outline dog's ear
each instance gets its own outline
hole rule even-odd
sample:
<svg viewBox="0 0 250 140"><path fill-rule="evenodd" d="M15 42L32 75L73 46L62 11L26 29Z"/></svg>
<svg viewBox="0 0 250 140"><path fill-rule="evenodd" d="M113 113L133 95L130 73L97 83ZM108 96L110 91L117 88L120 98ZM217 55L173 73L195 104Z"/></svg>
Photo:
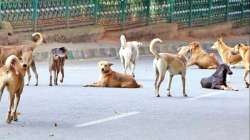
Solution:
<svg viewBox="0 0 250 140"><path fill-rule="evenodd" d="M115 64L112 63L109 63L108 64L110 67Z"/></svg>
<svg viewBox="0 0 250 140"><path fill-rule="evenodd" d="M178 49L177 47L177 52L179 52L182 48L183 47L179 47Z"/></svg>
<svg viewBox="0 0 250 140"><path fill-rule="evenodd" d="M200 46L199 42L192 42L191 44L191 48L194 49L198 48Z"/></svg>

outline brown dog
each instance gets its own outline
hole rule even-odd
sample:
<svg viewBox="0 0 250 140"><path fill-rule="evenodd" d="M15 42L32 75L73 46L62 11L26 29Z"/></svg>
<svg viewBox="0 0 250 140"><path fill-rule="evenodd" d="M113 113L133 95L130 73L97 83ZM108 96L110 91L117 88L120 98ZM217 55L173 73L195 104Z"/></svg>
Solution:
<svg viewBox="0 0 250 140"><path fill-rule="evenodd" d="M241 56L238 54L234 55L236 54L232 54L233 48L232 48L228 46L224 43L222 38L219 38L213 45L211 48L218 51L218 52L222 59L223 63L228 64L230 66L231 66L238 63L242 60Z"/></svg>
<svg viewBox="0 0 250 140"><path fill-rule="evenodd" d="M14 55L12 55L7 58L7 59L4 66L0 68L0 101L5 88L6 86L9 92L10 98L10 100L9 109L6 122L10 124L12 120L17 121L17 109L20 99L23 90L24 84L24 77L27 69L27 65L26 64L22 64L18 58Z"/></svg>
<svg viewBox="0 0 250 140"><path fill-rule="evenodd" d="M50 77L50 81L49 86L52 86L52 71L54 71L54 85L58 85L58 76L61 71L62 76L60 81L62 84L64 77L64 68L65 60L68 58L67 53L67 49L64 47L60 47L62 48L56 48L52 49L50 54L49 61L49 67Z"/></svg>
<svg viewBox="0 0 250 140"><path fill-rule="evenodd" d="M38 84L38 74L36 69L35 62L32 55L35 48L41 44L44 43L46 43L45 39L44 39L42 34L37 32L32 34L32 43L25 45L6 46L0 46L0 66L3 65L8 56L12 55L16 55L19 58L23 60L23 63L27 64L28 68L27 66L28 81L27 85L29 85L31 77L30 71L30 67L31 68L35 75L36 81L36 87Z"/></svg>
<svg viewBox="0 0 250 140"><path fill-rule="evenodd" d="M160 87L161 84L165 77L166 72L169 71L169 75L170 77L168 87L168 95L170 98L171 94L170 92L172 80L175 75L181 75L183 88L183 96L186 97L187 97L187 95L185 89L186 70L186 65L187 61L185 56L181 55L177 55L168 53L158 53L156 50L155 45L156 43L160 43L163 41L158 38L154 39L153 39L150 44L150 51L155 57L153 63L155 70L156 74L155 87L156 96L159 97L160 97L159 91Z"/></svg>
<svg viewBox="0 0 250 140"><path fill-rule="evenodd" d="M246 76L250 74L250 46L247 46L243 44L239 44L234 47L234 51L235 53L239 53L241 56L243 61L244 69L245 69L244 72L244 80L246 84L246 88L249 88L250 84L249 76Z"/></svg>
<svg viewBox="0 0 250 140"><path fill-rule="evenodd" d="M208 53L204 51L201 47L199 42L193 42L189 44L188 48L190 49L191 55L190 61L188 62L187 66L197 65L200 69L216 69L219 64L214 54L212 53Z"/></svg>
<svg viewBox="0 0 250 140"><path fill-rule="evenodd" d="M97 82L90 85L86 85L83 87L105 87L122 88L139 88L141 87L132 76L129 75L116 72L111 69L112 64L106 61L100 61L98 64L99 69L100 67L101 73L100 80Z"/></svg>

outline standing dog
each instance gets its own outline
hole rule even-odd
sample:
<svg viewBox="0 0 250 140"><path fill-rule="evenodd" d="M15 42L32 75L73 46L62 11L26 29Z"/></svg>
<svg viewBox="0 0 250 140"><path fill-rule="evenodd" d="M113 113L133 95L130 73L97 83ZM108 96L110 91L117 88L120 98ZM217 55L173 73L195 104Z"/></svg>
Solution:
<svg viewBox="0 0 250 140"><path fill-rule="evenodd" d="M222 38L219 38L213 45L211 48L218 51L218 52L222 59L223 63L224 63L230 66L234 65L238 63L242 60L241 56L237 54L235 55L236 54L232 54L233 48L232 48L228 46L224 43Z"/></svg>
<svg viewBox="0 0 250 140"><path fill-rule="evenodd" d="M98 67L99 67L101 71L101 75L98 82L95 83L90 85L86 85L83 87L105 87L122 88L139 88L141 87L132 76L126 74L122 74L114 71L111 69L111 67L113 64L106 61L101 61L98 63Z"/></svg>
<svg viewBox="0 0 250 140"><path fill-rule="evenodd" d="M246 86L246 88L249 88L250 84L250 80L248 75L250 75L250 46L247 46L243 44L239 44L234 47L234 51L235 53L239 53L241 56L243 60L244 70L245 68L244 73L244 79Z"/></svg>
<svg viewBox="0 0 250 140"><path fill-rule="evenodd" d="M219 64L214 54L210 53L210 54L204 51L201 47L199 42L194 42L190 43L188 47L189 47L191 54L191 58L190 62L188 62L187 66L197 65L199 68L204 69L213 69L217 68L217 67Z"/></svg>
<svg viewBox="0 0 250 140"><path fill-rule="evenodd" d="M218 89L223 90L231 90L238 91L234 89L228 85L227 84L227 74L232 75L233 73L230 69L230 67L229 66L225 64L220 64L222 65L219 65L217 69L213 75L209 77L205 78L202 78L201 83L200 81L202 88L205 88Z"/></svg>
<svg viewBox="0 0 250 140"><path fill-rule="evenodd" d="M159 97L160 97L159 91L160 87L161 84L165 77L166 72L169 71L169 75L170 77L168 87L168 95L170 98L171 94L170 92L172 80L174 75L181 75L182 79L183 89L183 96L186 97L187 97L187 95L185 91L185 85L186 69L186 65L187 61L185 56L181 55L177 55L168 53L158 53L156 50L155 45L156 43L160 43L163 41L158 38L154 39L153 39L150 44L150 51L155 57L153 64L155 69L156 75L155 86L156 96Z"/></svg>
<svg viewBox="0 0 250 140"><path fill-rule="evenodd" d="M60 47L62 48L56 48L52 49L50 54L49 61L49 67L50 77L50 81L49 86L52 86L52 71L54 71L54 85L58 85L57 80L58 82L58 76L61 71L61 78L60 82L62 83L64 78L64 64L66 59L68 58L67 53L67 49L64 47Z"/></svg>
<svg viewBox="0 0 250 140"><path fill-rule="evenodd" d="M35 75L36 81L35 87L36 86L38 85L38 74L36 68L35 62L33 58L33 53L34 49L43 43L47 43L46 42L42 34L37 32L32 34L32 43L24 45L8 46L1 46L0 49L0 66L3 65L7 58L11 55L15 55L19 58L23 60L23 63L27 64L27 68L28 80L27 85L29 85L31 77L30 68L31 68Z"/></svg>
<svg viewBox="0 0 250 140"><path fill-rule="evenodd" d="M7 58L7 59L4 66L0 68L0 101L5 88L6 86L9 92L10 98L9 108L6 122L10 124L12 120L17 121L17 109L20 99L23 90L24 84L24 77L27 69L27 65L26 64L22 64L19 60L15 55L12 55Z"/></svg>
<svg viewBox="0 0 250 140"><path fill-rule="evenodd" d="M142 46L142 43L140 42L135 41L127 42L126 39L125 35L121 35L120 40L121 46L119 52L120 59L123 67L124 68L124 72L127 73L127 69L129 68L133 77L136 75L134 73L135 69L136 61L139 55L139 51L138 47Z"/></svg>

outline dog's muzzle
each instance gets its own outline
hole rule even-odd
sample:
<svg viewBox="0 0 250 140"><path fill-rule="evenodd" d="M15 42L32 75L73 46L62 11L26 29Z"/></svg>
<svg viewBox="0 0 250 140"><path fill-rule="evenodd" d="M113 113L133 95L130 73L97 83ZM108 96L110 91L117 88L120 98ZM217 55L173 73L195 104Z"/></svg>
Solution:
<svg viewBox="0 0 250 140"><path fill-rule="evenodd" d="M27 68L27 64L23 64L23 66L22 64L23 68Z"/></svg>

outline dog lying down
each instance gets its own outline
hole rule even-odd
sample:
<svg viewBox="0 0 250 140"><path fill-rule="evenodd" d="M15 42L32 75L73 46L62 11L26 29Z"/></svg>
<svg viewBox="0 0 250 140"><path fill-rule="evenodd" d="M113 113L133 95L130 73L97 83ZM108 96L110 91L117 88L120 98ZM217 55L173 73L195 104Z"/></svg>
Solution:
<svg viewBox="0 0 250 140"><path fill-rule="evenodd" d="M227 77L227 74L232 75L233 73L229 67L228 65L224 64L220 64L217 68L215 72L212 76L206 78L202 78L201 83L200 81L202 88L218 89L221 90L228 90L239 91L236 89L234 89L228 85L227 85L226 81Z"/></svg>
<svg viewBox="0 0 250 140"><path fill-rule="evenodd" d="M111 67L113 64L106 61L100 61L98 64L98 66L101 71L101 73L99 81L89 85L85 85L82 87L104 87L121 88L139 88L141 87L132 76L125 74L119 73L112 70Z"/></svg>

